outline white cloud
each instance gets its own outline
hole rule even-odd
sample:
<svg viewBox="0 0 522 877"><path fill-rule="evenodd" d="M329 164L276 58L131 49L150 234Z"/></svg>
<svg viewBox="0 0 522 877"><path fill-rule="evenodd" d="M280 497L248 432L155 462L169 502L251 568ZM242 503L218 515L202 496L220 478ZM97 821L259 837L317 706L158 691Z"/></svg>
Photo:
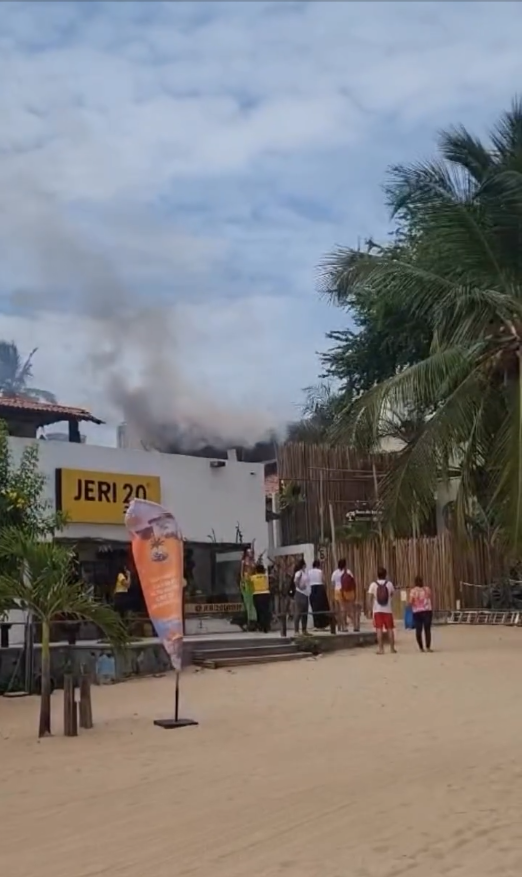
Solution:
<svg viewBox="0 0 522 877"><path fill-rule="evenodd" d="M318 369L314 357L326 330L343 319L315 299L315 267L326 249L384 231L385 219L379 188L387 164L426 153L439 126L461 121L481 132L508 103L522 76L522 56L519 50L522 7L514 3L336 3L40 3L0 3L0 78L7 86L0 91L0 250L4 298L21 289L39 315L37 321L19 315L2 318L2 335L15 337L24 349L39 343L38 381L56 389L64 400L107 408L102 387L95 391L83 364L94 335L85 321L68 313L77 303L128 307L130 302L175 308L190 373L203 378L216 392L276 400L273 407L288 410ZM254 340L248 340L254 314ZM194 331L204 325L203 341Z"/></svg>

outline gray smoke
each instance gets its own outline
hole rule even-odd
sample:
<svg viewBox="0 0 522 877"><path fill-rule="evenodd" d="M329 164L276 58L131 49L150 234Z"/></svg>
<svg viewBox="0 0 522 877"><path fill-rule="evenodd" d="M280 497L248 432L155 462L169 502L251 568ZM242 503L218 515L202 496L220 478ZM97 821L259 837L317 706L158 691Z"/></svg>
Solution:
<svg viewBox="0 0 522 877"><path fill-rule="evenodd" d="M193 377L193 369L181 341L188 332L201 331L201 340L192 353L195 362L205 348L205 327L187 326L186 309L154 300L144 304L144 296L135 294L122 282L111 261L101 249L88 245L61 212L55 201L26 180L11 181L0 203L0 238L14 243L21 256L36 266L32 288L14 296L16 304L37 311L61 308L66 294L68 307L72 296L80 320L84 315L86 330L92 333L88 365L101 393L108 401L112 415L127 422L129 430L145 444L161 449L174 445L183 450L195 450L207 445L224 448L236 445L248 446L269 436L276 426L274 415L257 409L256 403L237 405L225 403L219 390L211 392ZM179 270L172 290L198 293L202 280L192 268L185 238L179 242Z"/></svg>

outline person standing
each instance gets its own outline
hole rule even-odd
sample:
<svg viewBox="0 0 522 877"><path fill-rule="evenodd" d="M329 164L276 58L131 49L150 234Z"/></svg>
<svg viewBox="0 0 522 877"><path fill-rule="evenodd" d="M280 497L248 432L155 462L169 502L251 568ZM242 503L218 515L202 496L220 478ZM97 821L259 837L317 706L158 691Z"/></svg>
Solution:
<svg viewBox="0 0 522 877"><path fill-rule="evenodd" d="M319 561L315 560L311 569L308 574L310 589L310 604L313 615L314 625L315 629L324 629L329 626L330 620L330 608L326 591L323 572Z"/></svg>
<svg viewBox="0 0 522 877"><path fill-rule="evenodd" d="M243 553L240 570L240 591L245 609L247 624L247 630L255 630L257 620L257 616L253 598L253 592L251 578L255 565L253 553L252 549L246 548Z"/></svg>
<svg viewBox="0 0 522 877"><path fill-rule="evenodd" d="M130 570L126 566L120 568L116 580L113 596L113 605L115 610L123 620L125 618L129 610L129 591L131 583Z"/></svg>
<svg viewBox="0 0 522 877"><path fill-rule="evenodd" d="M382 567L378 569L376 581L372 582L369 587L368 593L371 606L370 611L372 612L374 625L377 634L378 650L379 655L384 654L384 631L388 633L390 648L391 653L396 653L393 610L392 605L392 599L394 592L394 587L387 577L386 568Z"/></svg>
<svg viewBox="0 0 522 877"><path fill-rule="evenodd" d="M309 579L304 558L296 566L293 583L295 588L294 601L294 631L297 636L301 625L303 635L307 633L308 615L310 588Z"/></svg>
<svg viewBox="0 0 522 877"><path fill-rule="evenodd" d="M344 572L341 579L341 591L343 602L347 630L348 628L348 618L352 623L354 633L360 631L360 608L357 603L357 591L355 578L353 574L349 569L345 568Z"/></svg>
<svg viewBox="0 0 522 877"><path fill-rule="evenodd" d="M416 639L420 651L424 651L431 652L431 632L433 616L433 609L431 589L424 585L422 577L417 575L414 581L414 586L411 590L409 596L409 603L412 609Z"/></svg>
<svg viewBox="0 0 522 877"><path fill-rule="evenodd" d="M268 576L265 568L262 563L258 563L255 567L250 579L252 587L253 598L257 619L258 629L264 633L269 633L271 620L271 599Z"/></svg>
<svg viewBox="0 0 522 877"><path fill-rule="evenodd" d="M338 630L341 632L346 632L348 628L347 618L348 619L349 600L347 599L349 582L353 581L355 589L355 580L352 573L347 567L346 560L343 558L338 561L337 569L332 574L331 580L334 590L334 600L336 617Z"/></svg>

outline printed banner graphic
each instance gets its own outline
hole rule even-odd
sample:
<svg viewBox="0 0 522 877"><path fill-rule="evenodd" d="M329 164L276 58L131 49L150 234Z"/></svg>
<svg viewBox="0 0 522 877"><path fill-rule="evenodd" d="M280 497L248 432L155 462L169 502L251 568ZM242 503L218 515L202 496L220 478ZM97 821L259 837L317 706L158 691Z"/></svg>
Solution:
<svg viewBox="0 0 522 877"><path fill-rule="evenodd" d="M183 542L181 533L174 517L167 509L156 503L135 498L131 502L125 515L125 524L132 537L132 549L134 561L141 585L148 612L157 634L168 654L175 670L181 670L182 662L183 630Z"/></svg>

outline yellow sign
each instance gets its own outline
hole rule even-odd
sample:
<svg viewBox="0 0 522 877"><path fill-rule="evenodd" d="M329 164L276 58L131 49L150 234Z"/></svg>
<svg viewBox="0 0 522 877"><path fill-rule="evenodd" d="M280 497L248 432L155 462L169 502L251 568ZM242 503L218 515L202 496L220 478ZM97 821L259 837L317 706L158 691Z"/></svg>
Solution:
<svg viewBox="0 0 522 877"><path fill-rule="evenodd" d="M56 469L56 508L67 514L69 523L118 524L123 525L126 508L133 498L144 499L157 503L161 503L161 485L159 476L100 472L86 470Z"/></svg>

